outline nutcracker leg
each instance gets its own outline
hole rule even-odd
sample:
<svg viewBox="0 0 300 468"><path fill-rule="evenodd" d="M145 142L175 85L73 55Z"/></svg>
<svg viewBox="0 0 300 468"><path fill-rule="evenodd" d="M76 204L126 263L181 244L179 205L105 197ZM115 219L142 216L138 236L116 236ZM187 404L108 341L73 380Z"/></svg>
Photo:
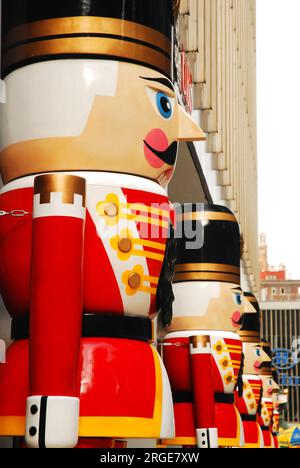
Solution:
<svg viewBox="0 0 300 468"><path fill-rule="evenodd" d="M75 447L78 441L79 405L78 361L82 322L82 275L83 233L85 213L85 180L79 177L59 174L36 176L34 188L33 231L30 313L30 396L27 400L26 423L26 443L31 447Z"/></svg>
<svg viewBox="0 0 300 468"><path fill-rule="evenodd" d="M198 448L218 448L218 431L215 425L215 406L213 382L212 364L212 360L210 344L210 338L206 336L198 336L190 338L190 346L191 364L193 379L194 401L196 428L196 435Z"/></svg>

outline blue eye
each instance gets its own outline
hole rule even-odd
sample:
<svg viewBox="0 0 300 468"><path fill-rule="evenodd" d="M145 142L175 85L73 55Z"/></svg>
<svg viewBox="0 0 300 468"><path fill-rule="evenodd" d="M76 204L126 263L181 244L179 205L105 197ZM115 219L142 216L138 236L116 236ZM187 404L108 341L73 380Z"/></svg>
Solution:
<svg viewBox="0 0 300 468"><path fill-rule="evenodd" d="M156 101L159 112L163 118L168 119L172 116L172 106L171 102L169 98L165 93L161 92L158 92L156 96Z"/></svg>
<svg viewBox="0 0 300 468"><path fill-rule="evenodd" d="M262 350L258 349L256 351L256 356L259 357L261 356L261 351Z"/></svg>
<svg viewBox="0 0 300 468"><path fill-rule="evenodd" d="M239 306L242 305L242 295L240 294L235 294L235 300L238 306L239 304Z"/></svg>

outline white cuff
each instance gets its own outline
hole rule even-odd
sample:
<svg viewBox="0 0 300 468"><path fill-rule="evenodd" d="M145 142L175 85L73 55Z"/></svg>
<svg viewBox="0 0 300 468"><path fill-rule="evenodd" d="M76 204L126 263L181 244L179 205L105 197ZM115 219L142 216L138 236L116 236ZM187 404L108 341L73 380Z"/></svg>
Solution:
<svg viewBox="0 0 300 468"><path fill-rule="evenodd" d="M198 448L211 449L215 449L219 447L218 442L218 429L216 428L211 428L207 429L198 429L196 430L197 442L197 446Z"/></svg>
<svg viewBox="0 0 300 468"><path fill-rule="evenodd" d="M27 398L26 419L26 432L25 439L28 446L32 448L72 448L76 446L78 442L79 412L79 399L71 397L57 397L35 396Z"/></svg>

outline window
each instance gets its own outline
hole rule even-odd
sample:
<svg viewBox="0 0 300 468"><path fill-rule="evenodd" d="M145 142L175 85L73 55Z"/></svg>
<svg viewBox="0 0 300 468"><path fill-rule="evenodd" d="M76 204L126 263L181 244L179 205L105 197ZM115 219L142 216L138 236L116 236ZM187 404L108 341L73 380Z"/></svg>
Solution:
<svg viewBox="0 0 300 468"><path fill-rule="evenodd" d="M263 288L261 292L261 298L263 302L266 302L267 300L268 291L267 288Z"/></svg>
<svg viewBox="0 0 300 468"><path fill-rule="evenodd" d="M285 295L285 288L281 288L281 295Z"/></svg>
<svg viewBox="0 0 300 468"><path fill-rule="evenodd" d="M272 295L276 295L277 293L277 289L276 288L272 288Z"/></svg>

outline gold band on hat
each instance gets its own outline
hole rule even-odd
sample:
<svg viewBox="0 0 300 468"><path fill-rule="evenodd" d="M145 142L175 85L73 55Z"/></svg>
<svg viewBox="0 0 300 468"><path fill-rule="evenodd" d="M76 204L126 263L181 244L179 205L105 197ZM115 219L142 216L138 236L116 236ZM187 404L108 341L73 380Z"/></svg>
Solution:
<svg viewBox="0 0 300 468"><path fill-rule="evenodd" d="M5 35L3 47L5 49L12 47L21 42L27 42L34 39L42 39L48 37L60 35L89 34L100 34L117 36L125 39L131 39L149 43L153 46L161 49L167 54L171 55L171 43L168 38L161 33L149 27L133 22L115 18L81 16L75 17L57 18L37 21L28 23L17 27L11 30Z"/></svg>
<svg viewBox="0 0 300 468"><path fill-rule="evenodd" d="M197 212L178 214L177 220L178 222L183 221L222 221L233 222L237 223L237 220L233 214L220 212L210 212L201 211Z"/></svg>
<svg viewBox="0 0 300 468"><path fill-rule="evenodd" d="M186 282L193 281L209 281L222 282L231 283L235 284L240 285L240 275L222 273L210 272L193 272L179 273L179 272L175 274L174 283Z"/></svg>
<svg viewBox="0 0 300 468"><path fill-rule="evenodd" d="M171 51L171 44L167 37L151 28L132 22L119 19L110 18L82 17L60 18L33 22L15 28L7 33L4 40L4 52L3 63L4 69L12 67L20 62L58 55L100 55L141 62L155 67L170 75Z"/></svg>
<svg viewBox="0 0 300 468"><path fill-rule="evenodd" d="M244 331L242 330L238 332L238 333L241 338L243 342L248 343L256 343L260 344L260 334L259 332L251 331Z"/></svg>
<svg viewBox="0 0 300 468"><path fill-rule="evenodd" d="M71 38L67 38L50 40L24 44L9 50L4 55L4 68L8 68L13 66L20 62L42 58L61 55L99 55L141 62L152 66L163 71L168 75L170 74L170 59L162 53L144 45L112 38L82 37L77 37Z"/></svg>
<svg viewBox="0 0 300 468"><path fill-rule="evenodd" d="M209 272L228 273L232 273L238 275L240 274L240 267L237 267L229 265L222 264L206 263L192 263L188 264L179 264L175 266L175 272Z"/></svg>

